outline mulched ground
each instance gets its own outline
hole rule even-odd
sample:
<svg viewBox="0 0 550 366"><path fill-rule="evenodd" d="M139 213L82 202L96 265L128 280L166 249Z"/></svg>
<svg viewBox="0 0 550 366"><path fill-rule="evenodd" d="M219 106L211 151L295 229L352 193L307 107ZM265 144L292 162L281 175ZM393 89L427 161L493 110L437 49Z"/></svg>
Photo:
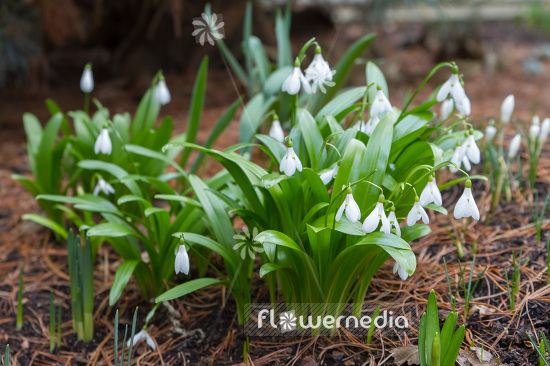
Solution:
<svg viewBox="0 0 550 366"><path fill-rule="evenodd" d="M138 330L152 305L144 300L133 281L115 307L108 307L108 294L116 269L120 263L118 256L106 244L99 249L95 269L95 338L88 345L77 342L72 332L66 247L57 244L50 233L37 225L20 219L22 213L41 212L33 199L10 175L30 172L23 145L25 138L19 121L22 111L31 111L43 118L48 114L42 105L43 95L25 98L16 94L4 97L0 141L0 152L4 158L0 165L0 312L0 346L9 343L14 360L20 365L113 365L113 319L117 307L120 315L119 337L125 324L130 324L135 307L139 305ZM459 320L467 329L465 342L484 347L509 365L535 365L538 361L526 334L534 335L534 329L548 333L550 329L550 286L546 286L546 255L545 246L548 222L543 225L543 244L537 244L527 199L524 192L515 189L511 203L503 202L494 213L489 214L490 196L487 183L475 181L474 193L482 214L481 222L454 222L467 252L461 263L471 269L473 246L477 247L474 279L487 268L484 276L474 294L468 316ZM242 363L245 338L236 318L235 304L224 287L212 287L171 302L173 310L160 306L148 329L158 346L154 353L142 342L135 349L134 359L138 365L230 365ZM548 95L549 75L529 76L522 71L521 62L542 41L508 32L508 26L484 31L482 39L507 57L504 68L486 72L481 61L463 60L467 91L472 101L473 118L478 121L497 114L502 100L509 92L516 95L516 115L529 120L535 104L541 117L550 116L550 105L542 103ZM391 273L391 264L387 264L374 278L367 296L371 300L425 305L430 289L435 288L442 313L451 309L442 257L446 258L451 278L457 280L459 271L456 251L449 233L451 217L430 213L433 234L411 244L417 256L417 272L406 282ZM372 365L393 364L389 351L396 347L416 343L415 339L381 339L375 336L372 345L353 337L251 338L247 363L257 365ZM384 65L396 65L403 80L389 78L392 102L400 105L406 90L417 84L418 75L425 75L434 63L424 46L417 44L401 48L406 31L386 33L377 43L378 51L384 58ZM233 87L225 82L225 88L210 88L199 142L204 141L210 128L234 97L222 92ZM166 111L174 116L179 130L183 130L192 82L188 76L173 76L175 100ZM115 111L134 110L138 91L119 89L120 95L111 91L119 85L113 82L108 87L98 88L98 98ZM521 285L515 312L510 311L504 273L513 271L511 251L520 252L530 261L521 268ZM49 291L54 291L56 304L62 305L62 347L49 353ZM15 331L15 311L19 268L24 265L24 328L20 331ZM538 170L538 188L541 197L545 197L550 185L549 152L547 148ZM66 109L77 108L82 101L74 89L54 90L54 97ZM462 186L447 189L443 195L445 207L451 208L462 192ZM265 299L268 293L261 279L255 278L253 300ZM226 81L225 70L209 72L210 86ZM217 147L222 148L237 141L236 129L231 129ZM461 312L464 304L463 295L460 291L456 309ZM451 178L441 176L437 181L442 182ZM404 70L415 70L408 75Z"/></svg>

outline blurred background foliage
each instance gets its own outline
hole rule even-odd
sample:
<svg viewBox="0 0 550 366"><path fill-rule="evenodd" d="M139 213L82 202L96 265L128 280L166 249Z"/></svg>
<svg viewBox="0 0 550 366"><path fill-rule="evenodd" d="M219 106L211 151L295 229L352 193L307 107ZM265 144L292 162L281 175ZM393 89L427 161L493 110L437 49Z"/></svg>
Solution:
<svg viewBox="0 0 550 366"><path fill-rule="evenodd" d="M30 79L34 84L54 85L68 75L79 75L83 65L90 61L94 62L94 74L108 76L119 75L131 80L144 75L152 75L161 68L168 72L183 72L196 67L204 53L218 53L215 48L200 47L190 35L193 31L192 20L203 12L207 1L179 0L0 0L0 88L19 84ZM407 42L419 44L434 52L436 62L456 57L479 59L483 57L479 25L486 18L520 21L527 26L550 32L550 13L548 0L463 0L459 1L425 0L297 0L293 2L292 34L304 38L332 31L340 25L359 24L370 31L382 31L396 22L414 22L423 24L424 30L419 36L415 34ZM242 37L242 21L247 0L212 0L213 11L224 15L226 43L240 58L240 41ZM276 45L272 30L275 8L285 5L286 1L254 0L254 33L268 45ZM496 5L484 12L481 7Z"/></svg>

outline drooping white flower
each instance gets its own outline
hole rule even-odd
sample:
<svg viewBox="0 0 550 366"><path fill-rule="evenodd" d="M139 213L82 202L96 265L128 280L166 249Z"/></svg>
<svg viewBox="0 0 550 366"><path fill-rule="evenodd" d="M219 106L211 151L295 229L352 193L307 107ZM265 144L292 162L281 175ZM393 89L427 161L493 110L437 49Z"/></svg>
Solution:
<svg viewBox="0 0 550 366"><path fill-rule="evenodd" d="M380 195L379 199L374 209L368 216L365 220L362 227L364 232L369 233L373 232L378 226L381 221L382 224L381 230L387 235L391 234L391 229L389 221L385 214L384 207L384 203L385 199L383 195Z"/></svg>
<svg viewBox="0 0 550 366"><path fill-rule="evenodd" d="M471 170L471 166L470 161L467 156L468 155L464 154L462 162L462 164L464 168L464 170L469 171Z"/></svg>
<svg viewBox="0 0 550 366"><path fill-rule="evenodd" d="M338 172L340 163L338 162L334 167L328 170L327 170L320 174L320 178L323 182L326 185L330 183L336 176Z"/></svg>
<svg viewBox="0 0 550 366"><path fill-rule="evenodd" d="M289 177L293 175L297 169L300 173L302 170L302 166L301 162L299 158L296 154L292 146L292 141L289 139L287 151L283 157L280 164L279 171L284 173Z"/></svg>
<svg viewBox="0 0 550 366"><path fill-rule="evenodd" d="M419 199L420 205L425 206L430 203L434 202L433 203L438 206L442 206L442 197L438 187L434 176L430 175L428 178L428 182L422 192Z"/></svg>
<svg viewBox="0 0 550 366"><path fill-rule="evenodd" d="M467 98L464 90L460 82L458 74L458 68L454 67L452 71L452 75L450 77L440 88L436 96L436 101L441 102L446 99L450 94L455 103L455 105L459 110L459 104L463 105L465 102L464 97ZM464 113L461 114L465 115Z"/></svg>
<svg viewBox="0 0 550 366"><path fill-rule="evenodd" d="M185 244L181 244L181 240L180 243L175 259L175 274L184 273L186 276L189 272L190 264L188 255Z"/></svg>
<svg viewBox="0 0 550 366"><path fill-rule="evenodd" d="M171 100L171 95L164 79L163 77L161 80L159 80L154 90L154 97L157 102L162 105L164 105L168 104Z"/></svg>
<svg viewBox="0 0 550 366"><path fill-rule="evenodd" d="M273 137L273 138L282 143L284 142L285 136L284 131L280 122L278 119L274 119L272 123L269 133L269 136Z"/></svg>
<svg viewBox="0 0 550 366"><path fill-rule="evenodd" d="M115 193L115 191L113 187L103 179L99 179L94 189L93 193L96 197L99 193L99 192L103 192L105 194L110 194Z"/></svg>
<svg viewBox="0 0 550 366"><path fill-rule="evenodd" d="M426 212L419 202L419 198L415 196L415 202L413 206L409 212L407 216L407 225L410 226L414 226L419 219L423 219L422 220L424 224L428 224L429 222L429 218Z"/></svg>
<svg viewBox="0 0 550 366"><path fill-rule="evenodd" d="M404 268L403 268L396 262L393 268L393 274L398 273L399 277L404 281L408 279L408 275L405 270Z"/></svg>
<svg viewBox="0 0 550 366"><path fill-rule="evenodd" d="M89 64L85 66L82 76L81 75L80 86L81 90L85 93L89 93L93 91L94 85L94 81L91 66L91 64Z"/></svg>
<svg viewBox="0 0 550 366"><path fill-rule="evenodd" d="M465 155L465 151L460 142L456 146L455 150L451 159L451 163L455 164L457 166L449 166L449 170L454 173L455 173L459 170L455 167L461 168L460 167L463 162Z"/></svg>
<svg viewBox="0 0 550 366"><path fill-rule="evenodd" d="M351 188L347 188L347 194L344 201L337 212L335 219L338 222L341 218L344 211L345 211L346 216L350 222L354 223L358 221L361 216L360 209L353 197Z"/></svg>
<svg viewBox="0 0 550 366"><path fill-rule="evenodd" d="M374 100L371 106L370 113L371 119L374 115L379 118L386 112L391 113L393 110L391 104L382 90L380 86L379 86Z"/></svg>
<svg viewBox="0 0 550 366"><path fill-rule="evenodd" d="M314 79L314 75L321 75L324 79L331 82L333 77L331 69L327 61L323 57L321 53L321 49L318 45L316 48L316 53L312 61L305 71L305 75L306 79L310 81Z"/></svg>
<svg viewBox="0 0 550 366"><path fill-rule="evenodd" d="M455 207L454 211L454 215L455 219L470 217L474 218L475 220L479 220L480 216L479 211L471 191L471 180L466 181L465 189L462 195L459 199Z"/></svg>
<svg viewBox="0 0 550 366"><path fill-rule="evenodd" d="M542 144L546 141L550 133L550 118L545 118L542 123L541 126L539 138L539 143Z"/></svg>
<svg viewBox="0 0 550 366"><path fill-rule="evenodd" d="M508 159L514 159L518 152L520 147L521 141L521 133L520 135L519 133L514 136L509 145L508 152Z"/></svg>
<svg viewBox="0 0 550 366"><path fill-rule="evenodd" d="M145 340L151 349L154 351L156 350L156 346L154 341L152 338L145 329L142 329L141 331L134 335L133 340L133 345L134 345L143 340ZM127 347L130 347L131 342L130 338L127 342Z"/></svg>
<svg viewBox="0 0 550 366"><path fill-rule="evenodd" d="M488 141L492 141L495 136L497 132L497 130L495 126L491 124L487 126L485 132L485 140Z"/></svg>
<svg viewBox="0 0 550 366"><path fill-rule="evenodd" d="M502 103L501 108L501 116L500 118L503 123L509 123L511 119L512 114L514 110L515 103L515 99L513 94L511 94L506 97Z"/></svg>
<svg viewBox="0 0 550 366"><path fill-rule="evenodd" d="M538 138L540 133L540 119L536 114L532 119L532 123L529 130L529 135L532 140L534 140Z"/></svg>
<svg viewBox="0 0 550 366"><path fill-rule="evenodd" d="M310 94L311 92L311 87L308 82L300 68L300 63L298 59L296 59L295 66L292 73L287 77L283 83L282 87L282 91L287 93L291 95L296 95L302 88L305 93Z"/></svg>
<svg viewBox="0 0 550 366"><path fill-rule="evenodd" d="M464 143L465 154L469 160L470 161L475 164L478 164L480 161L480 150L476 143L474 136L473 131L470 131Z"/></svg>
<svg viewBox="0 0 550 366"><path fill-rule="evenodd" d="M390 230L392 226L393 226L396 232L397 236L401 237L401 232L399 224L399 222L397 219L395 212L395 208L393 205L390 210L390 212L388 216L388 221L390 225Z"/></svg>
<svg viewBox="0 0 550 366"><path fill-rule="evenodd" d="M443 121L450 117L454 109L454 105L453 100L448 98L443 101L440 107L440 120Z"/></svg>
<svg viewBox="0 0 550 366"><path fill-rule="evenodd" d="M94 145L94 150L95 154L99 154L100 153L108 155L110 155L112 151L112 144L110 138L108 129L104 128L103 128L97 138Z"/></svg>

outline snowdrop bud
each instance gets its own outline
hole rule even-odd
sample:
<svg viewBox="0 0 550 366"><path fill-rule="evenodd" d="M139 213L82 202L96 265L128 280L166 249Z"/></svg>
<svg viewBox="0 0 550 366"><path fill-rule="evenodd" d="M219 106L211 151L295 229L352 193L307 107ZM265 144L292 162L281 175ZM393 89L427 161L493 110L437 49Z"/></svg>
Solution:
<svg viewBox="0 0 550 366"><path fill-rule="evenodd" d="M447 99L442 102L440 109L440 120L443 121L450 117L454 109L454 104L452 99Z"/></svg>
<svg viewBox="0 0 550 366"><path fill-rule="evenodd" d="M544 143L547 139L549 134L550 134L550 118L545 118L542 123L540 131L539 139L540 143Z"/></svg>
<svg viewBox="0 0 550 366"><path fill-rule="evenodd" d="M454 211L454 215L455 219L470 217L474 218L475 220L479 220L480 216L479 211L471 191L471 182L468 178L465 185L465 189L462 195L459 199L455 207Z"/></svg>
<svg viewBox="0 0 550 366"><path fill-rule="evenodd" d="M186 276L189 272L189 270L190 266L188 254L186 250L185 242L182 235L180 240L179 245L175 259L175 274L184 273Z"/></svg>
<svg viewBox="0 0 550 366"><path fill-rule="evenodd" d="M285 138L284 131L281 124L277 117L273 120L269 133L269 136L273 137L273 138L282 143L283 143Z"/></svg>
<svg viewBox="0 0 550 366"><path fill-rule="evenodd" d="M539 137L540 129L540 119L538 116L534 116L532 120L532 125L530 126L529 133L530 138L533 140L537 139Z"/></svg>
<svg viewBox="0 0 550 366"><path fill-rule="evenodd" d="M511 119L512 114L514 110L515 103L515 99L513 94L509 94L504 100L501 106L501 121L504 123L509 123Z"/></svg>
<svg viewBox="0 0 550 366"><path fill-rule="evenodd" d="M161 77L154 90L154 97L156 101L157 102L162 105L164 105L168 104L171 100L171 95L168 89L165 81L163 77Z"/></svg>
<svg viewBox="0 0 550 366"><path fill-rule="evenodd" d="M112 144L110 138L108 129L104 128L103 128L98 136L94 145L94 150L95 154L99 154L100 153L108 155L110 155L112 151Z"/></svg>
<svg viewBox="0 0 550 366"><path fill-rule="evenodd" d="M509 145L508 154L508 159L514 159L517 154L518 153L521 142L521 136L520 134L516 134L512 140Z"/></svg>
<svg viewBox="0 0 550 366"><path fill-rule="evenodd" d="M492 141L495 136L497 132L497 130L495 126L493 125L488 125L486 128L485 133L485 137L486 141Z"/></svg>
<svg viewBox="0 0 550 366"><path fill-rule="evenodd" d="M338 222L341 218L344 211L345 211L347 219L353 223L358 222L361 216L360 209L353 197L351 187L348 187L346 197L344 201L337 212L335 219Z"/></svg>
<svg viewBox="0 0 550 366"><path fill-rule="evenodd" d="M82 76L81 75L80 86L81 90L85 93L89 93L93 91L94 85L94 83L91 64L90 63L85 66Z"/></svg>

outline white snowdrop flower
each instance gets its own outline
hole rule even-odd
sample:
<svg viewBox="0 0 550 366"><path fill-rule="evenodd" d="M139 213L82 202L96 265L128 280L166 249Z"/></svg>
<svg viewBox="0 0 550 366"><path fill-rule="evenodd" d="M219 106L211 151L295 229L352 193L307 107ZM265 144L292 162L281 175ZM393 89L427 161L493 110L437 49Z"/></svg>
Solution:
<svg viewBox="0 0 550 366"><path fill-rule="evenodd" d="M310 94L311 92L311 87L308 82L300 68L300 63L298 59L296 59L294 68L292 73L286 79L283 83L282 87L282 91L287 93L291 95L296 95L302 88L305 93Z"/></svg>
<svg viewBox="0 0 550 366"><path fill-rule="evenodd" d="M428 178L428 182L421 194L419 199L420 205L425 206L430 203L434 202L433 203L438 206L442 206L442 197L438 187L434 176L430 175Z"/></svg>
<svg viewBox="0 0 550 366"><path fill-rule="evenodd" d="M385 213L384 208L385 197L381 194L377 203L374 209L368 216L365 220L362 227L364 232L369 233L373 232L378 226L381 221L382 224L381 231L388 235L391 233L390 223Z"/></svg>
<svg viewBox="0 0 550 366"><path fill-rule="evenodd" d="M392 206L390 212L388 216L388 221L390 225L390 230L392 226L393 226L396 232L397 236L401 237L401 232L400 228L399 223L395 214L395 208L396 207Z"/></svg>
<svg viewBox="0 0 550 366"><path fill-rule="evenodd" d="M427 214L423 207L421 205L418 197L415 197L415 202L413 206L409 212L407 216L407 225L410 226L414 226L419 219L423 219L422 220L424 224L428 224L429 223L429 219Z"/></svg>
<svg viewBox="0 0 550 366"><path fill-rule="evenodd" d="M189 270L190 266L188 254L184 242L183 238L181 239L180 240L180 244L176 254L175 261L175 274L184 273L186 276L189 272Z"/></svg>
<svg viewBox="0 0 550 366"><path fill-rule="evenodd" d="M538 116L534 116L532 120L532 123L529 130L529 135L532 140L534 140L538 138L540 133L540 119Z"/></svg>
<svg viewBox="0 0 550 366"><path fill-rule="evenodd" d="M451 159L451 163L455 164L457 166L449 166L449 170L454 173L455 173L459 170L455 167L460 167L463 162L465 154L464 148L462 146L459 141Z"/></svg>
<svg viewBox="0 0 550 366"><path fill-rule="evenodd" d="M459 101L455 101L456 107L459 113L463 116L469 116L471 113L471 104L469 99L465 94L464 97Z"/></svg>
<svg viewBox="0 0 550 366"><path fill-rule="evenodd" d="M337 175L339 168L340 161L334 167L320 174L320 178L325 185L329 184L335 177Z"/></svg>
<svg viewBox="0 0 550 366"><path fill-rule="evenodd" d="M111 142L109 133L108 129L104 128L103 128L97 138L94 145L94 150L95 154L99 154L100 153L108 155L110 155L112 151L112 142Z"/></svg>
<svg viewBox="0 0 550 366"><path fill-rule="evenodd" d="M273 137L273 138L282 143L284 142L285 136L284 131L280 122L278 119L274 119L270 128L269 132L269 136Z"/></svg>
<svg viewBox="0 0 550 366"><path fill-rule="evenodd" d="M488 141L492 141L495 136L497 132L497 130L495 126L493 125L489 125L486 127L485 134L485 140Z"/></svg>
<svg viewBox="0 0 550 366"><path fill-rule="evenodd" d="M512 114L514 110L515 103L515 99L513 94L509 94L504 100L501 105L501 116L500 118L503 123L509 123L511 119Z"/></svg>
<svg viewBox="0 0 550 366"><path fill-rule="evenodd" d="M545 142L547 139L550 133L550 118L545 118L542 123L541 126L539 137L539 141L541 144Z"/></svg>
<svg viewBox="0 0 550 366"><path fill-rule="evenodd" d="M80 86L81 90L85 93L89 93L93 91L94 85L94 81L92 71L91 64L87 64L84 69L82 76L81 75Z"/></svg>
<svg viewBox="0 0 550 366"><path fill-rule="evenodd" d="M441 102L446 99L448 95L451 95L455 103L455 105L460 113L459 105L463 105L465 102L464 98L468 99L467 98L464 90L460 82L458 74L458 68L453 66L452 74L448 80L441 86L436 96L436 101ZM460 112L464 115L468 115L466 114ZM469 99L467 103L469 104Z"/></svg>
<svg viewBox="0 0 550 366"><path fill-rule="evenodd" d="M280 164L279 171L284 173L289 177L293 175L297 169L300 173L302 170L302 165L292 146L293 146L292 141L289 139L287 151L283 157Z"/></svg>
<svg viewBox="0 0 550 366"><path fill-rule="evenodd" d="M475 220L479 220L480 216L479 211L471 191L471 180L466 181L465 189L462 195L459 199L455 207L454 211L454 215L455 219L470 217L474 218Z"/></svg>
<svg viewBox="0 0 550 366"><path fill-rule="evenodd" d="M134 345L143 340L145 340L151 349L154 351L156 350L156 346L155 343L152 338L145 329L142 329L141 331L134 335L133 340L133 345ZM127 347L130 347L131 342L130 338L127 342Z"/></svg>
<svg viewBox="0 0 550 366"><path fill-rule="evenodd" d="M521 142L521 133L520 135L519 133L514 136L509 145L508 152L508 159L514 159L516 156L519 150Z"/></svg>
<svg viewBox="0 0 550 366"><path fill-rule="evenodd" d="M402 267L396 262L393 268L393 274L398 273L399 277L404 281L408 279L408 275L403 267Z"/></svg>
<svg viewBox="0 0 550 366"><path fill-rule="evenodd" d="M453 100L448 98L443 101L440 107L440 120L443 121L449 118L451 115L454 109L454 105Z"/></svg>
<svg viewBox="0 0 550 366"><path fill-rule="evenodd" d="M327 81L332 81L333 75L330 67L327 61L323 57L321 53L321 49L318 45L315 52L316 53L312 61L305 71L305 78L310 81L315 78L311 76L319 74Z"/></svg>
<svg viewBox="0 0 550 366"><path fill-rule="evenodd" d="M391 104L382 90L379 85L374 101L372 103L370 111L370 117L374 117L372 116L381 117L385 112L392 113L393 109Z"/></svg>
<svg viewBox="0 0 550 366"><path fill-rule="evenodd" d="M473 130L468 134L468 135L464 143L465 155L468 159L470 161L475 164L478 164L480 161L480 150L476 143Z"/></svg>
<svg viewBox="0 0 550 366"><path fill-rule="evenodd" d="M155 101L162 105L164 105L168 104L171 100L171 95L164 79L165 78L161 78L154 89L154 95Z"/></svg>
<svg viewBox="0 0 550 366"><path fill-rule="evenodd" d="M338 222L341 218L344 211L345 211L346 216L350 222L354 223L360 220L361 215L359 207L355 201L352 194L352 188L348 187L346 196L344 201L337 212L335 219Z"/></svg>
<svg viewBox="0 0 550 366"><path fill-rule="evenodd" d="M115 191L113 187L103 179L99 179L94 189L93 194L93 195L97 196L100 192L102 192L108 195L109 194L115 193Z"/></svg>

